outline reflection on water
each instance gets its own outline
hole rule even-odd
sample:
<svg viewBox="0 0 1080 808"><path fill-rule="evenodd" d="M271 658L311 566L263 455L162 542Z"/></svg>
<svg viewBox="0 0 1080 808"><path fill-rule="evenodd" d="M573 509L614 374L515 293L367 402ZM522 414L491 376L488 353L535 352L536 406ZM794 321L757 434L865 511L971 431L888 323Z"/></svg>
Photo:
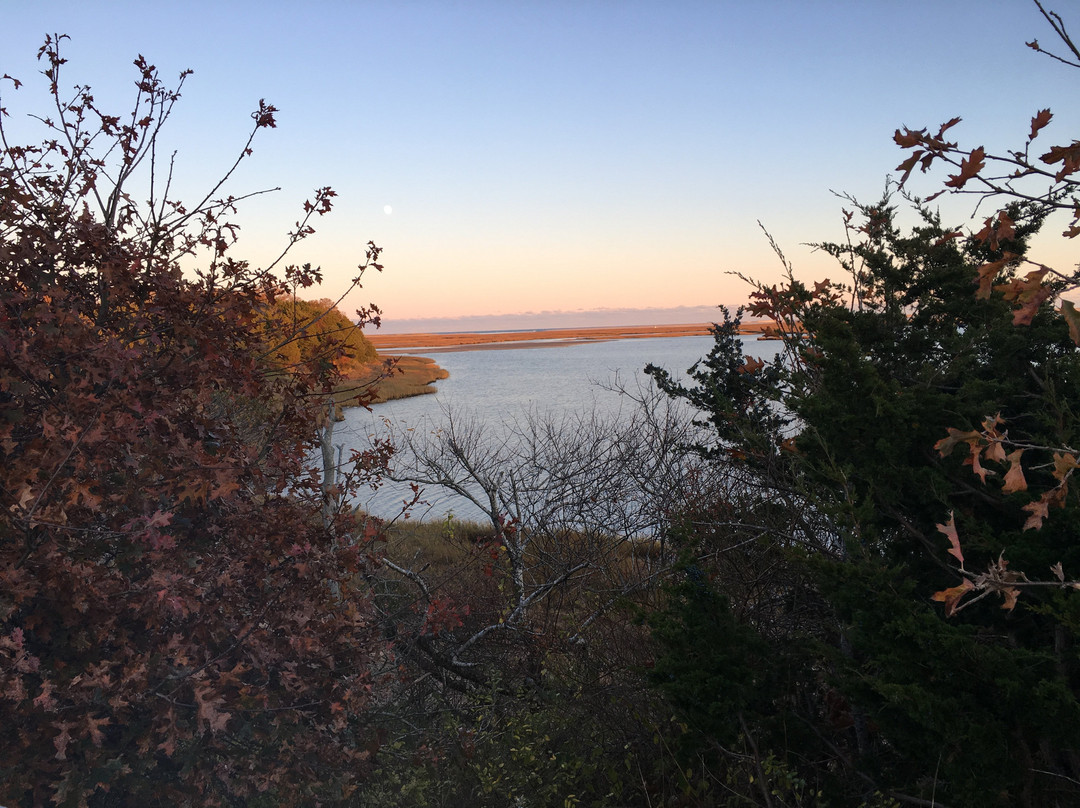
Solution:
<svg viewBox="0 0 1080 808"><path fill-rule="evenodd" d="M524 410L534 409L539 413L596 409L602 414L617 418L622 396L608 388L616 383L632 390L648 381L643 369L649 362L681 375L710 350L712 337L676 337L590 342L545 348L461 351L440 353L439 362L451 375L437 384L438 393L378 404L371 412L355 408L345 410L345 421L335 429L334 443L345 443L345 454L368 447L372 437L387 435L387 420L398 429L436 430L448 410L469 414L495 425L514 419ZM469 502L428 490L424 492L425 505L414 509L411 517L432 520L443 519L451 510L456 518L479 519L479 515ZM386 518L396 515L408 493L407 487L388 483L359 503L367 511ZM768 360L774 357L781 343L744 338L745 353Z"/></svg>

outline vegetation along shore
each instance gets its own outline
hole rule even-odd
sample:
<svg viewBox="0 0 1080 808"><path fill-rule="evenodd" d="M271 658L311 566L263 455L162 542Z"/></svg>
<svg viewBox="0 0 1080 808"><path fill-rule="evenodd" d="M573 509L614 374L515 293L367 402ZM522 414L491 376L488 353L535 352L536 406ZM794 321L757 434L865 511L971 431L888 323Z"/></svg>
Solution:
<svg viewBox="0 0 1080 808"><path fill-rule="evenodd" d="M467 350L488 350L545 347L555 347L586 342L627 339L696 336L707 336L712 326L708 323L689 324L570 328L491 332L379 334L365 335L377 350L391 350L407 353L421 350L425 353L434 353ZM771 321L742 323L740 333L767 336L775 327Z"/></svg>
<svg viewBox="0 0 1080 808"><path fill-rule="evenodd" d="M1049 257L1037 234L1080 236L1080 137L1067 92L1064 123L995 81L994 94L1018 109L1010 149L950 119L936 129L896 129L900 177L869 203L844 195L843 232L810 246L838 261L833 280L800 281L774 241L784 277L774 284L745 273L747 306L709 325L364 337L380 313L373 304L354 321L335 308L383 268L381 248L369 241L350 281L323 301L300 300L325 277L302 256L336 192L318 187L284 231L281 255L266 267L242 257L239 215L258 192L246 172L278 110L260 100L221 175L187 201L172 195L191 183L173 172L173 134L161 134L188 73L168 83L139 55L133 108L113 115L67 67L67 36L47 36L38 53L37 99L0 65L0 720L0 804L9 808L225 807L323 808L1073 808L1080 805L1080 540L1080 267ZM369 405L446 376L427 353L710 334L681 344L705 355L683 373L645 365L654 385L633 389L616 410L531 407L507 419L456 416L388 429L346 452L365 421L335 433L328 390ZM1080 50L1059 15L1035 2L1058 52L1044 66L1080 71ZM970 194L978 215L957 221L927 202L943 193ZM762 170L762 190L791 196L789 174L806 168L789 148L783 176ZM421 519L446 495L470 500L470 513L426 522ZM364 509L377 493L395 500L385 518ZM782 341L760 360L747 333ZM235 125L223 114L203 127L214 140ZM1032 73L1030 98L1046 96L1043 70ZM838 125L835 148L865 147ZM934 66L920 64L912 95L921 93ZM483 356L541 366L538 354ZM976 33L991 47L991 14Z"/></svg>
<svg viewBox="0 0 1080 808"><path fill-rule="evenodd" d="M449 373L429 357L414 355L412 351L422 351L426 354L443 352L555 347L609 340L670 337L705 336L710 333L711 323L669 325L606 327L488 332L381 334L364 334L365 340L378 351L393 350L397 355L381 355L380 361L370 361L349 376L336 392L337 403L347 406L356 403L355 390L374 384L381 373L386 377L376 383L376 392L371 404L438 392L434 382L448 377ZM739 331L744 334L757 334L761 338L771 338L775 324L770 321L743 323ZM387 373L386 364L388 360L393 362L393 369Z"/></svg>

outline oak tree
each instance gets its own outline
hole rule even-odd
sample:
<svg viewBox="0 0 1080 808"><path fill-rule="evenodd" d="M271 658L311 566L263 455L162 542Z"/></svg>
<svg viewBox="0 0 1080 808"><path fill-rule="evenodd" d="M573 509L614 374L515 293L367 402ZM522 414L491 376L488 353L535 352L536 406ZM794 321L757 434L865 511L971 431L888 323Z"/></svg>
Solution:
<svg viewBox="0 0 1080 808"><path fill-rule="evenodd" d="M6 805L287 805L342 802L354 790L372 750L364 719L384 652L370 627L368 597L359 574L368 566L364 527L347 511L322 519L322 492L310 462L323 398L336 382L336 362L309 363L284 375L267 359L304 335L302 329L267 334L260 322L267 302L321 280L319 268L287 264L287 254L331 207L333 191L318 189L287 236L279 259L261 268L235 255L239 231L231 217L244 198L224 192L236 166L250 156L256 133L275 126L277 109L263 100L252 114L251 133L220 180L200 198L184 201L172 195L173 167L160 138L189 72L169 86L147 59L136 58L132 110L120 116L101 108L88 86L67 86L62 37L49 36L38 53L50 107L33 115L44 131L40 144L13 142L5 108L0 113L0 723L0 802ZM4 104L21 97L21 81L4 75ZM378 268L378 250L372 244L361 270Z"/></svg>

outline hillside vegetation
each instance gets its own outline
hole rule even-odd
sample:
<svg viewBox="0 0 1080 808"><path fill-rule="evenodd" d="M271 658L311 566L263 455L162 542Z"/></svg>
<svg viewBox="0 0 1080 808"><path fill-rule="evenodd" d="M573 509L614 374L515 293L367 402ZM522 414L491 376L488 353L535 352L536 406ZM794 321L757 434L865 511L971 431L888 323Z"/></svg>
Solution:
<svg viewBox="0 0 1080 808"><path fill-rule="evenodd" d="M433 430L405 428L348 457L334 442L333 394L369 402L389 372L360 332L377 310L353 324L328 301L301 302L296 293L323 281L319 267L284 262L335 199L327 187L306 201L281 258L261 268L236 257L235 195L220 195L233 170L194 204L170 198L157 146L187 74L170 86L139 56L134 111L109 116L81 84L67 97L63 38L48 37L40 51L46 97L40 144L16 145L4 125L21 81L0 77L0 731L0 804L11 807L273 806L685 807L1070 808L1080 804L1080 504L1072 477L1080 466L1080 315L1065 296L1080 290L1080 269L1044 265L1030 246L1040 230L1080 237L1080 139L1056 131L1048 108L1023 119L1024 142L1002 151L948 141L961 121L894 134L904 158L878 200L844 199L843 237L815 245L837 260L837 276L804 282L776 247L785 278L774 286L746 277L749 304L711 327L712 349L681 378L649 366L653 385L623 390L623 412L528 410L494 424L452 409ZM953 222L910 190L919 182L981 201L977 220ZM776 360L746 356L739 334L743 315L775 322ZM413 522L437 493L467 498L481 522ZM399 516L376 520L353 504L388 478L404 486ZM1080 69L1080 55L1061 17L1034 3L1057 40L1061 69ZM262 100L233 166L250 158L252 138L275 125L277 109ZM381 264L381 249L370 243L348 293Z"/></svg>
<svg viewBox="0 0 1080 808"><path fill-rule="evenodd" d="M282 336L281 344L274 346L270 359L282 368L292 369L304 364L329 364L342 376L354 376L363 372L368 365L377 361L378 356L375 348L363 334L359 326L346 317L337 307L334 301L327 299L309 301L290 296L276 298L265 310L264 328L270 343Z"/></svg>

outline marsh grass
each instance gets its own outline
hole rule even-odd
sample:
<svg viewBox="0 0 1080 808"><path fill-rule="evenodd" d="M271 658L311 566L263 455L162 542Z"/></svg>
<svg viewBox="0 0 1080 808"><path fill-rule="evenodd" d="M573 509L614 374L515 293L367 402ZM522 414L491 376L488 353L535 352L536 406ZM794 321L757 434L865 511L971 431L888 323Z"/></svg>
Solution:
<svg viewBox="0 0 1080 808"><path fill-rule="evenodd" d="M405 521L394 524L385 531L383 549L388 557L400 564L409 564L415 569L425 568L425 574L434 580L442 579L444 575L457 575L475 561L477 547L484 544L492 535L491 526L469 521L463 521L449 516L444 520L423 522Z"/></svg>
<svg viewBox="0 0 1080 808"><path fill-rule="evenodd" d="M429 358L414 356L391 356L378 363L366 365L363 373L342 382L335 390L335 401L342 406L355 406L358 392L366 391L370 385L374 385L375 393L373 404L420 395L436 393L434 382L448 377L449 373ZM385 360L391 360L395 363L388 374L385 368Z"/></svg>
<svg viewBox="0 0 1080 808"><path fill-rule="evenodd" d="M556 578L561 570L588 558L587 567L560 585L535 606L547 629L570 633L583 617L622 590L634 602L656 596L656 587L645 584L671 563L670 550L653 541L617 541L612 538L563 530L533 538L525 555L526 579L534 587ZM506 550L495 541L491 525L449 517L443 520L426 522L401 521L385 528L376 552L423 577L434 595L449 595L462 604L474 599L501 599L491 588L502 590L498 583L508 575Z"/></svg>

